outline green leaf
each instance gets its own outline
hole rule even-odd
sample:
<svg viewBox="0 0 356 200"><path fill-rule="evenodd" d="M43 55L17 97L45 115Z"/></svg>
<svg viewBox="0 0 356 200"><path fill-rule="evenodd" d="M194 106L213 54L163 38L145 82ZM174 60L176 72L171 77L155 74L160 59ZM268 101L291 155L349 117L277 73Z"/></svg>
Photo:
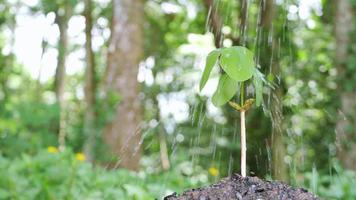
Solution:
<svg viewBox="0 0 356 200"><path fill-rule="evenodd" d="M229 101L236 93L236 92L238 85L238 81L231 79L227 74L223 74L222 76L221 74L219 81L218 86L214 94L213 93L212 101L215 106L219 106L223 105Z"/></svg>
<svg viewBox="0 0 356 200"><path fill-rule="evenodd" d="M253 76L253 82L255 89L256 106L260 106L262 102L263 94L263 85L264 75L256 68L255 68Z"/></svg>
<svg viewBox="0 0 356 200"><path fill-rule="evenodd" d="M204 69L202 77L200 81L200 92L204 87L205 85L208 80L213 67L214 67L220 54L220 50L212 50L214 51L210 52L208 56L207 56L205 69Z"/></svg>
<svg viewBox="0 0 356 200"><path fill-rule="evenodd" d="M222 49L221 53L220 62L221 66L226 73L233 79L240 82L245 81L251 78L253 74L255 64L254 63L253 57L253 53L246 48L244 47L238 46L234 46L236 47L231 47Z"/></svg>

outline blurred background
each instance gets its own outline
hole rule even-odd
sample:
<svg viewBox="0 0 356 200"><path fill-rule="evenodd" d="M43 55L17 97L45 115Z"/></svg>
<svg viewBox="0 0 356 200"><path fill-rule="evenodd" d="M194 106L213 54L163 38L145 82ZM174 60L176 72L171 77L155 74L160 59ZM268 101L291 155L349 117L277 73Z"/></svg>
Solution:
<svg viewBox="0 0 356 200"><path fill-rule="evenodd" d="M247 165L249 174L267 179L280 180L297 187L304 187L326 199L356 199L356 30L356 0L111 0L0 0L0 199L153 199L191 188L207 185L231 174L240 172L239 114L227 106L217 108L212 105L210 98L217 85L218 69L214 72L205 89L200 92L198 86L207 54L215 48L237 45L245 46L254 52L256 62L273 88L264 88L263 108L252 108L247 114ZM249 98L255 95L247 88Z"/></svg>

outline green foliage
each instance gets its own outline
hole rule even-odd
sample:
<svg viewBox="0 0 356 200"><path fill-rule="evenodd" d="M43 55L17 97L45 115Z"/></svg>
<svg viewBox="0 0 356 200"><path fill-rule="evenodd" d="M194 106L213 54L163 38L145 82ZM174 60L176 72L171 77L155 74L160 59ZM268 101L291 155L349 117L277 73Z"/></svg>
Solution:
<svg viewBox="0 0 356 200"><path fill-rule="evenodd" d="M177 50L184 45L190 44L191 35L205 37L207 29L211 22L206 22L208 11L201 0L181 1L173 0L168 2L174 11L165 10L162 1L145 0L145 43L144 56L154 59L153 67L144 67L148 75L152 74L152 84L142 82L140 99L143 109L142 133L143 137L143 162L150 161L144 164L140 173L133 173L123 170L107 170L76 161L70 151L59 154L50 154L43 151L44 146L57 145L59 112L52 89L53 78L43 83L29 76L26 69L17 63L15 55L9 51L13 45L11 41L17 40L11 30L19 28L15 22L17 9L26 10L26 4L0 0L0 155L0 199L53 199L57 198L102 199L139 199L159 197L167 190L179 192L186 188L205 185L206 171L211 165L218 168L220 177L239 171L239 162L232 155L238 155L239 145L237 134L236 113L222 107L222 112L212 112L204 97L197 97L191 86L197 84L198 73L195 56L200 56L201 51L212 47L212 41L205 40L199 41L200 49L193 49L189 53ZM333 61L335 50L332 22L333 3L328 0L322 0L322 13L312 11L310 18L304 20L298 19L298 15L288 11L295 6L299 8L299 1L293 0L276 5L277 18L273 22L272 32L261 30L255 22L259 20L260 4L256 1L250 2L245 45L255 53L257 67L253 64L253 72L243 69L253 63L253 54L241 47L222 48L212 51L208 56L199 87L203 90L215 65L221 68L220 81L212 100L215 105L222 105L231 99L238 89L238 80L248 79L245 83L247 95L252 94L250 83L253 87L257 106L262 104L267 107L273 95L262 95L272 92L262 85L278 84L282 92L280 102L283 107L283 132L287 155L284 159L291 171L295 170L297 186L303 185L314 190L324 199L354 199L355 177L354 172L327 166L330 157L335 157L335 126L340 107L337 103L342 90L351 91L355 88L355 37L351 37L348 48L348 58L344 62L345 76L341 76ZM247 114L248 140L248 168L261 177L271 173L272 156L269 136L272 125L269 119L262 119L263 109L253 109ZM84 73L80 72L75 75L67 75L68 112L67 145L76 151L82 151L85 138L83 131L83 120L84 106L81 92L83 87ZM97 1L93 7L95 43L102 40L104 45L95 49L97 68L97 82L102 83L105 76L106 57L108 38L104 37L108 31L112 14L112 4ZM216 8L223 22L224 39L223 44L230 41L237 46L241 40L237 25L240 20L239 1L221 0ZM115 107L120 101L120 96L110 91L104 94L100 83L97 89L96 126L97 144L102 138L102 129L116 111ZM72 0L42 0L32 9L36 16L53 12L61 14L66 3L72 7L75 17L81 12L82 4ZM167 108L161 108L161 99L178 101L188 107L187 119L175 121L173 114L161 115ZM159 131L166 135L169 155L174 169L166 173L160 171L159 155L160 147L157 137ZM97 163L111 157L103 145L97 145ZM71 37L68 47L75 52L85 46L81 44L73 45ZM263 49L270 49L274 45L279 46L271 58ZM280 74L272 74L270 66L280 67ZM43 51L45 57L55 48L53 44ZM74 174L74 184L70 187L70 174ZM231 53L233 57L223 56L222 52ZM26 11L19 14L31 18ZM356 30L353 21L351 35ZM301 176L305 179L302 183L297 182ZM315 165L315 171L306 173ZM356 0L349 0L354 7ZM240 67L245 73L237 73ZM47 68L47 63L42 67Z"/></svg>
<svg viewBox="0 0 356 200"><path fill-rule="evenodd" d="M221 74L217 88L212 98L212 101L215 106L221 106L228 102L235 95L237 91L237 86L241 83L248 80L253 76L254 81L255 91L258 107L261 103L262 99L263 79L263 74L257 70L254 66L253 53L244 47L238 46L233 47L217 49L209 53L206 60L206 65L202 77L200 81L200 90L202 90L208 80L213 67L218 63L218 64L223 70L226 74Z"/></svg>
<svg viewBox="0 0 356 200"><path fill-rule="evenodd" d="M52 12L57 13L58 15L59 10L64 8L67 5L72 8L74 8L78 1L76 0L58 0L54 1L50 0L41 0L40 2L40 6L38 7L33 7L32 10L35 11L40 11L44 12L46 14Z"/></svg>
<svg viewBox="0 0 356 200"><path fill-rule="evenodd" d="M143 171L137 173L128 171L123 169L115 170L107 170L99 166L95 167L87 163L82 161L82 154L73 154L70 150L60 153L53 147L49 147L47 151L43 150L34 156L24 154L19 158L13 160L0 156L0 199L17 199L21 200L34 199L56 199L60 200L65 199L123 199L144 200L159 199L166 195L176 192L182 191L184 188L195 187L199 184L206 183L207 179L206 171L202 171L198 172L189 165L178 165L169 172L162 173ZM184 174L184 171L190 172Z"/></svg>
<svg viewBox="0 0 356 200"><path fill-rule="evenodd" d="M44 146L48 146L51 144L55 144L57 140L56 134L59 116L58 113L59 113L57 104L50 105L36 102L20 102L22 103L8 105L8 109L12 110L8 111L9 117L0 118L0 153L6 156L12 157L18 155L22 152L29 152L33 153Z"/></svg>
<svg viewBox="0 0 356 200"><path fill-rule="evenodd" d="M253 57L253 53L246 48L245 47L235 46L237 47L223 48L221 52L220 64L223 70L233 79L237 81L242 82L247 80L251 78L253 74L255 64L254 63Z"/></svg>
<svg viewBox="0 0 356 200"><path fill-rule="evenodd" d="M213 68L216 64L219 56L220 56L220 52L219 50L215 50L211 52L210 52L206 59L206 65L204 69L202 77L200 81L200 89L201 91L204 87L209 78L211 72Z"/></svg>
<svg viewBox="0 0 356 200"><path fill-rule="evenodd" d="M236 90L238 85L238 82L229 77L227 74L224 74L220 76L219 82L216 90L212 98L212 101L215 106L221 106L225 104L227 102L236 94Z"/></svg>
<svg viewBox="0 0 356 200"><path fill-rule="evenodd" d="M354 34L356 31L356 18L354 17L353 16L352 24L350 24L350 28L349 35L350 40L348 44L347 51L348 55L345 61L345 71L343 75L344 76L340 78L340 81L343 85L344 90L350 92L355 91L356 87L355 85L356 79L356 51L356 40L354 36ZM353 11L356 10L356 1L354 0L349 0L350 4L351 4L351 8Z"/></svg>
<svg viewBox="0 0 356 200"><path fill-rule="evenodd" d="M343 169L338 162L334 160L331 168L329 174L319 174L315 167L312 172L308 172L304 175L306 179L304 183L304 186L320 196L321 198L331 200L351 200L356 199L356 192L354 188L356 187L356 172L354 171Z"/></svg>

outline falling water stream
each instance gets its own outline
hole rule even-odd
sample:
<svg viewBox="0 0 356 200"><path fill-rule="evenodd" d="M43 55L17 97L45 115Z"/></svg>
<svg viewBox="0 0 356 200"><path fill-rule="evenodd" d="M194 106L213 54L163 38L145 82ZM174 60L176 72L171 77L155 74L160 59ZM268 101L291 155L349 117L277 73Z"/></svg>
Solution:
<svg viewBox="0 0 356 200"><path fill-rule="evenodd" d="M237 23L232 14L236 8L223 0L218 0L209 6L206 21L206 32L211 32L220 37L215 39L215 43L222 47L231 45L233 37L241 36L240 43L254 50L256 65L262 70L268 83L264 88L264 99L262 108L255 108L248 112L247 128L248 168L248 174L261 176L261 178L282 178L276 174L289 172L291 176L290 184L296 184L296 174L299 169L312 172L311 186L313 192L317 192L318 173L315 163L313 169L305 169L304 164L306 150L303 144L303 134L295 133L286 121L283 110L284 102L280 93L282 89L284 80L283 73L285 63L293 66L292 42L288 39L290 35L288 19L288 8L293 4L288 1L275 1L278 5L284 8L285 12L279 14L283 17L282 34L277 36L277 24L272 20L269 25L264 25L266 18L267 0L257 1L239 1L246 2L247 12L245 16L247 22L242 27ZM189 176L200 165L202 160L210 161L210 165L206 166L206 170L211 168L219 170L219 176L229 176L235 173L240 173L239 165L240 155L240 127L238 114L230 112L228 107L218 108L213 108L208 97L196 100L188 110L190 121L189 125L196 135L188 135L182 127L175 124L176 122L164 119L168 116L160 116L161 120L156 122L164 127L170 138L169 157L172 162L179 158L180 145L189 144L189 150L185 153L191 158L184 163L186 169L182 171ZM200 67L204 65L205 55L198 55L194 65ZM283 151L282 157L277 160L275 141L279 137L279 150ZM248 85L247 93L250 97L254 96L252 88ZM257 5L257 13L250 13L252 4ZM269 58L265 59L263 54L265 49L269 49ZM164 193L166 189L166 183L163 182L160 193ZM295 147L284 145L287 138ZM295 145L299 148L299 155L291 155L297 151ZM198 93L195 89L191 91L192 86L187 93ZM165 174L165 180L169 179L170 174ZM150 131L144 133L140 145L148 132ZM257 118L258 122L249 121ZM269 26L267 34L265 27ZM268 16L273 18L281 16ZM209 140L204 139L209 135ZM280 172L285 168L286 172ZM213 180L216 181L218 177Z"/></svg>

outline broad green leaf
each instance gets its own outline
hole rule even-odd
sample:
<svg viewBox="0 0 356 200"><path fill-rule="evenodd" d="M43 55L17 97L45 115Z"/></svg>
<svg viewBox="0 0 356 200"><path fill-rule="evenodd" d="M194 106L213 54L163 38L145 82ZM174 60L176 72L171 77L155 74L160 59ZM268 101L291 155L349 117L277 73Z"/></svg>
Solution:
<svg viewBox="0 0 356 200"><path fill-rule="evenodd" d="M205 85L208 80L213 67L214 67L220 54L220 50L215 50L211 52L210 52L208 56L207 56L205 69L204 69L202 77L200 81L200 92L204 87Z"/></svg>
<svg viewBox="0 0 356 200"><path fill-rule="evenodd" d="M231 47L222 49L221 52L220 62L221 66L226 73L233 79L240 82L245 81L251 78L253 74L254 68L254 66L253 53L246 48L245 47L235 46L236 47Z"/></svg>
<svg viewBox="0 0 356 200"><path fill-rule="evenodd" d="M263 94L263 82L264 78L262 73L256 68L255 67L253 78L253 82L255 89L256 106L260 106L262 102Z"/></svg>
<svg viewBox="0 0 356 200"><path fill-rule="evenodd" d="M221 74L219 81L218 86L214 94L213 93L212 101L215 106L219 106L223 105L229 101L236 93L236 92L238 85L238 81L231 79L227 74L223 74L222 76Z"/></svg>

